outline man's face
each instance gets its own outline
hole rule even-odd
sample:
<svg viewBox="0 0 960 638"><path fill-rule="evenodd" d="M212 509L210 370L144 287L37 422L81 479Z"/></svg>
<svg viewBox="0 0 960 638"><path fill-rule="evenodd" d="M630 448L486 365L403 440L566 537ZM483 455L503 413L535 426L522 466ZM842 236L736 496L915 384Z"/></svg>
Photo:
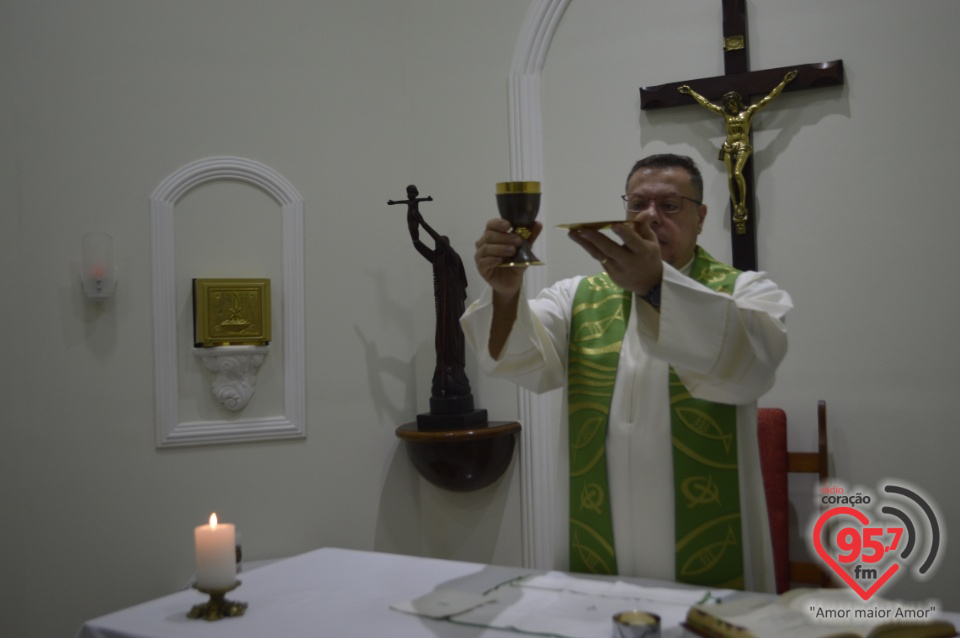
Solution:
<svg viewBox="0 0 960 638"><path fill-rule="evenodd" d="M690 182L689 174L682 168L671 167L666 169L650 168L643 168L635 172L629 179L626 192L628 199L640 199L649 202L647 209L655 212L651 226L659 241L663 261L676 268L681 268L693 257L698 236L702 229L703 221L707 212L707 207L686 199L678 199L682 203L679 211L673 214L666 214L659 209L660 198L677 199L680 195L697 201L701 198ZM628 219L632 219L636 214L627 212ZM653 205L654 199L658 205Z"/></svg>

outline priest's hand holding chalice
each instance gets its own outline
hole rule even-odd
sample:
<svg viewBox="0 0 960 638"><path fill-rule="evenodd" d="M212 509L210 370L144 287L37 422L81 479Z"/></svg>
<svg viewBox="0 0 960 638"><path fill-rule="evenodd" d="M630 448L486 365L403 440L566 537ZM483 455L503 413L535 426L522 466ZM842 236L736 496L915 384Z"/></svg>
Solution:
<svg viewBox="0 0 960 638"><path fill-rule="evenodd" d="M542 224L536 220L541 196L539 182L502 182L497 184L497 201L500 217L489 219L480 238L476 241L475 262L479 273L493 291L495 308L510 304L514 307L520 291L526 266L543 263L532 253L531 246L542 230Z"/></svg>

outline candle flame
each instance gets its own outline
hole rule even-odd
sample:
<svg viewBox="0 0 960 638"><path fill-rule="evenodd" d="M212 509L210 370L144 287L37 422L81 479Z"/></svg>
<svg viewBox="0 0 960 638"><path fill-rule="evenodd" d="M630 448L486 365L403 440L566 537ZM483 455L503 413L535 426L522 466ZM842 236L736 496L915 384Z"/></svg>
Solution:
<svg viewBox="0 0 960 638"><path fill-rule="evenodd" d="M210 527L214 530L216 529L218 521L217 517L215 513L212 513L209 520Z"/></svg>

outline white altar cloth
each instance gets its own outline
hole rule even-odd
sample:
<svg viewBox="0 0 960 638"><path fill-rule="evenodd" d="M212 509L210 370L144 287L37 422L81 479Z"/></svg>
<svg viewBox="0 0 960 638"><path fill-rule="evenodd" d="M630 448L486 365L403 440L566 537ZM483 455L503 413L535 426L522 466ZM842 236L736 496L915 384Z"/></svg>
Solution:
<svg viewBox="0 0 960 638"><path fill-rule="evenodd" d="M206 596L191 588L85 622L76 638L316 638L321 637L354 638L499 638L523 636L514 632L454 623L390 609L438 590L453 590L470 594L481 594L535 570L336 548L323 548L239 574L242 585L228 594L226 599L249 603L244 616L211 622L186 617L193 605L205 602ZM673 587L677 585L646 579L620 578L632 584L650 587ZM663 638L682 635L680 628L663 626ZM943 614L956 624L960 614ZM613 583L618 577L595 577Z"/></svg>
<svg viewBox="0 0 960 638"><path fill-rule="evenodd" d="M391 638L517 636L509 632L485 631L395 611L390 606L425 594L437 588L450 588L479 593L531 570L381 553L329 548L323 548L239 574L242 584L226 596L228 600L245 602L249 605L243 616L211 622L185 616L194 604L205 602L206 596L192 589L179 592L88 621L82 627L76 638L314 638L326 636L368 638L385 635Z"/></svg>

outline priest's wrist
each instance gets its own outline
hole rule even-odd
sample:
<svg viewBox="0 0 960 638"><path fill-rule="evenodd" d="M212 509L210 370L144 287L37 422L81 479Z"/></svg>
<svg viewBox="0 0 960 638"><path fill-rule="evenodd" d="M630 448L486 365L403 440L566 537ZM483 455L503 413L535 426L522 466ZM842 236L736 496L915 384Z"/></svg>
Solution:
<svg viewBox="0 0 960 638"><path fill-rule="evenodd" d="M656 309L660 309L661 297L661 283L658 283L651 287L646 294L642 294L637 293L637 297L643 300Z"/></svg>
<svg viewBox="0 0 960 638"><path fill-rule="evenodd" d="M491 323L488 347L488 352L493 360L499 360L500 356L510 334L517 315L520 292L519 291L514 295L505 299L503 295L494 291L493 296L493 315Z"/></svg>
<svg viewBox="0 0 960 638"><path fill-rule="evenodd" d="M496 311L504 311L515 314L519 301L521 288L511 291L502 291L492 287L491 286L493 305Z"/></svg>

